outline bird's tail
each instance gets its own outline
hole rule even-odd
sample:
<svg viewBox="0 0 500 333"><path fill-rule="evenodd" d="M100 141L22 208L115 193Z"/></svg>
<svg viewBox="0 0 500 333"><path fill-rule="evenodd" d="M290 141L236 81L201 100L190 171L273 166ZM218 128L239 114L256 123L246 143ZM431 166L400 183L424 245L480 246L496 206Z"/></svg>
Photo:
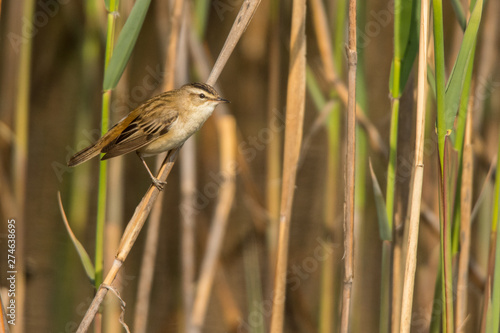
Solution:
<svg viewBox="0 0 500 333"><path fill-rule="evenodd" d="M98 141L94 144L90 145L89 147L85 148L77 153L71 157L67 164L70 167L78 165L85 162L101 153L102 148Z"/></svg>

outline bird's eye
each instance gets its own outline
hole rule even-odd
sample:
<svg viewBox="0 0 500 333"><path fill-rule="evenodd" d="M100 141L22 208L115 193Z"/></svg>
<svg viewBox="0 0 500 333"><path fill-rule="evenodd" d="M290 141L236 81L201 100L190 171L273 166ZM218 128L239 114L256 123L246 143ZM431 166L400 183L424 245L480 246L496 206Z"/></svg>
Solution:
<svg viewBox="0 0 500 333"><path fill-rule="evenodd" d="M204 99L206 97L205 94L201 93L200 95L199 93L199 97L202 99Z"/></svg>

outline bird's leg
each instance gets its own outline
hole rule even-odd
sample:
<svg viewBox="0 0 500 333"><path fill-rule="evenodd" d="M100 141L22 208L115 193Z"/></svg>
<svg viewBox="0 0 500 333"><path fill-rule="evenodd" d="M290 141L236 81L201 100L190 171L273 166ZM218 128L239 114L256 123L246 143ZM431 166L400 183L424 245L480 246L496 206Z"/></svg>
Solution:
<svg viewBox="0 0 500 333"><path fill-rule="evenodd" d="M152 184L160 191L164 190L163 189L163 186L167 184L167 182L163 181L160 180L153 175L144 159L141 154L137 151L136 153L141 160L149 174L152 180Z"/></svg>

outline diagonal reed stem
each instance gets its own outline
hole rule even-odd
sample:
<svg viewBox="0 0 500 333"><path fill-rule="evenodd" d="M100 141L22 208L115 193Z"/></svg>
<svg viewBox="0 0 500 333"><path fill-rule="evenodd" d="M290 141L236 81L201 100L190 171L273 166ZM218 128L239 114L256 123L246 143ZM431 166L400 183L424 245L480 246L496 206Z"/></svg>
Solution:
<svg viewBox="0 0 500 333"><path fill-rule="evenodd" d="M144 224L151 210L154 203L157 199L159 192L154 186L151 186L137 207L123 234L119 249L113 264L104 281L99 288L91 304L78 328L77 332L81 333L86 332L107 293L107 286L111 285L128 255ZM208 85L214 85L222 69L225 65L237 42L248 25L261 0L246 1L243 5L237 18L226 40L226 42L216 62L217 70L213 69L207 81ZM157 178L162 181L166 180L176 160L179 148L170 151L161 166Z"/></svg>
<svg viewBox="0 0 500 333"><path fill-rule="evenodd" d="M97 291L95 296L83 319L78 328L77 333L82 333L86 332L106 295L108 290L105 286L110 286L115 279L123 263L127 257L145 222L159 194L159 190L155 186L151 185L147 192L137 207L123 234L121 242L115 259L111 268L103 282ZM158 174L157 178L162 181L166 180L169 174L172 169L178 154L178 148L169 152L162 165Z"/></svg>

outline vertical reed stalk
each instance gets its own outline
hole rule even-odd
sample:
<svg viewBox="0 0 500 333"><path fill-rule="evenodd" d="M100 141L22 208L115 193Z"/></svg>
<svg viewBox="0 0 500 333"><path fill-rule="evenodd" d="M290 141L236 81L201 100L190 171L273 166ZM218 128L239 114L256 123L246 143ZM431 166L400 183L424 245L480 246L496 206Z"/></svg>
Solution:
<svg viewBox="0 0 500 333"><path fill-rule="evenodd" d="M224 179L220 185L218 201L212 221L205 256L202 262L199 281L197 285L196 295L193 304L192 317L187 331L190 333L201 332L206 315L208 304L220 254L228 220L229 213L233 202L235 191L235 169L234 167L237 143L236 142L236 124L232 115L223 115L218 118L218 128L220 147L220 157L221 173Z"/></svg>
<svg viewBox="0 0 500 333"><path fill-rule="evenodd" d="M317 119L324 118L323 112L328 112L327 127L328 132L327 149L327 159L325 189L325 193L323 205L323 216L326 235L334 240L336 232L340 233L335 223L336 211L332 203L337 202L338 176L338 159L340 147L340 132L341 107L340 103L335 103L325 110L326 102L320 91L317 83L312 84L313 75L308 70L307 81L308 89L319 98L313 98L317 107L321 112ZM342 69L343 49L340 42L335 43L335 50L332 44L325 8L322 1L311 0L312 18L325 76L331 83L331 95L338 99L338 94L333 87L338 76L342 76ZM320 311L319 318L319 332L331 332L334 328L334 324L338 322L335 317L337 304L338 291L335 287L340 276L339 266L336 262L337 258L331 255L322 264ZM335 40L342 41L345 24L346 0L336 1L335 32ZM304 140L304 150L308 145L308 139Z"/></svg>
<svg viewBox="0 0 500 333"><path fill-rule="evenodd" d="M99 165L99 176L97 206L96 231L95 258L95 274L94 285L97 291L103 280L104 244L104 234L106 215L107 171L107 161L101 161ZM119 0L110 0L109 11L107 17L107 30L106 45L104 67L104 71L106 71L113 52L114 44L114 39ZM101 121L101 137L108 131L109 125L110 102L111 96L111 89L103 92L102 100Z"/></svg>
<svg viewBox="0 0 500 333"><path fill-rule="evenodd" d="M394 213L396 186L397 153L398 147L398 128L400 100L401 92L400 93L401 63L403 54L401 42L401 24L402 0L396 0L394 3L394 49L391 96L392 108L389 145L389 161L387 169L386 200L386 210L388 226L394 238L393 226L394 224ZM383 241L382 261L381 296L381 303L379 332L389 332L391 320L390 313L390 299L391 289L390 285L391 281L389 272L384 271L391 268L391 258L393 255L394 242ZM394 270L393 276L399 275L399 270ZM393 309L397 316L399 312L399 307ZM399 290L398 285L394 288ZM394 278L393 282L398 280Z"/></svg>
<svg viewBox="0 0 500 333"><path fill-rule="evenodd" d="M97 207L95 247L95 258L94 263L95 271L94 286L96 291L98 290L103 281L104 255L104 239L106 215L107 195L107 161L101 160L99 166L98 194L97 197ZM109 7L109 11L107 17L107 32L104 65L104 72L106 72L113 52L114 45L116 21L118 10L119 0L110 0ZM105 135L109 127L111 90L107 90L103 92L102 98L101 121L101 136ZM94 332L102 332L102 310L101 308L95 318Z"/></svg>
<svg viewBox="0 0 500 333"><path fill-rule="evenodd" d="M249 331L248 333L266 333L265 326L266 328L264 312L260 310L260 305L263 304L262 291L259 260L257 244L255 239L251 239L249 243L244 250L243 257L244 271L247 300L248 313L257 314L257 316L252 315L252 320Z"/></svg>
<svg viewBox="0 0 500 333"><path fill-rule="evenodd" d="M426 94L427 68L427 42L429 19L429 3L426 1L422 1L421 5L418 68L417 109L415 149L415 163L413 167L412 183L410 189L410 208L409 213L408 244L406 253L401 312L400 333L410 333L415 274L417 259L417 250L421 199L422 191L424 164L424 158L423 154L424 150L425 124Z"/></svg>
<svg viewBox="0 0 500 333"><path fill-rule="evenodd" d="M323 221L327 237L333 239L335 226L336 208L332 203L337 203L338 175L338 168L337 170L339 152L340 128L340 114L341 108L338 102L330 107L333 111L327 110L322 112L329 112L327 123L328 136L327 147L327 159L325 187L323 207ZM334 315L334 286L335 258L332 254L322 264L320 309L319 318L319 332L332 332L335 320ZM335 64L334 65L333 49L328 26L326 12L322 2L317 0L310 0L312 17L323 66L327 76L333 76ZM345 12L345 0L337 4L339 11L337 17L340 21L341 27L337 26L338 30L343 31ZM326 102L319 91L321 101L316 102L316 106L320 111L324 109ZM342 57L336 58L337 62L337 70L341 70L342 66ZM308 87L310 90L313 86L308 79ZM313 76L308 73L308 78Z"/></svg>
<svg viewBox="0 0 500 333"><path fill-rule="evenodd" d="M103 271L108 271L112 265L117 248L118 248L125 221L125 195L130 188L130 183L125 176L125 159L121 157L112 159L108 161L107 191L107 202L105 230L104 231L106 239L104 246L104 262ZM120 316L122 312L119 299L113 299L108 302L105 307L103 313L103 332L119 332L123 329L120 320ZM113 100L124 100L129 92L130 68L125 68L120 81L119 81L113 94ZM126 21L130 16L134 2L133 0L122 0L120 6L120 13L122 20L115 22L115 31L121 31ZM124 115L114 110L109 110L111 123L116 124ZM122 281L118 280L114 285L117 290L121 290L123 286ZM93 0L98 2L101 6L100 0Z"/></svg>
<svg viewBox="0 0 500 333"><path fill-rule="evenodd" d="M401 0L396 0L394 3L395 10L394 11L394 58L392 96L392 109L390 133L390 138L389 161L387 173L386 202L386 210L388 219L389 227L393 228L394 211L395 185L396 179L397 157L398 131L399 110L400 102L400 94L401 58L401 52L400 33L401 7L402 5Z"/></svg>
<svg viewBox="0 0 500 333"><path fill-rule="evenodd" d="M283 180L281 193L280 220L277 259L275 275L270 333L283 333L284 323L284 309L286 294L286 281L290 224L297 168L302 140L305 99L306 67L306 41L305 34L306 0L294 0L292 7L292 22L290 38L290 61L287 92L287 108L285 124L285 136L283 166Z"/></svg>
<svg viewBox="0 0 500 333"><path fill-rule="evenodd" d="M486 316L486 327L485 332L498 332L500 325L500 251L500 247L498 243L500 238L500 228L498 228L500 217L500 177L497 177L495 181L493 208L490 242L490 249L488 265L487 284L484 297L488 300L484 302L485 306L483 309L483 316ZM498 175L500 171L500 158L497 158L496 171ZM500 135L499 138L499 143L497 156L500 156ZM488 289L490 293L486 292Z"/></svg>
<svg viewBox="0 0 500 333"><path fill-rule="evenodd" d="M435 59L436 92L437 110L437 128L439 159L440 174L440 216L440 240L442 268L441 273L441 293L443 304L443 314L442 318L444 331L449 333L453 331L453 306L451 294L452 290L451 279L451 251L450 219L449 208L446 201L449 194L444 187L448 180L445 176L445 145L447 134L445 108L445 69L444 46L443 17L442 0L433 0L434 43Z"/></svg>
<svg viewBox="0 0 500 333"><path fill-rule="evenodd" d="M141 265L137 294L137 303L135 309L134 332L147 332L147 321L154 274L160 225L162 213L162 205L164 194L162 191L158 197L158 201L154 206L151 213ZM167 91L174 89L175 70L177 63L177 54L183 6L183 1L179 0L175 0L172 5L172 9L168 11L167 15L171 13L169 21L170 25L167 41L167 49L165 63L165 75L162 90ZM156 158L158 167L166 156L163 153Z"/></svg>
<svg viewBox="0 0 500 333"><path fill-rule="evenodd" d="M491 314L490 319L488 323L489 332L498 332L500 327L500 315L499 317L500 309L500 247L498 243L500 238L500 229L498 226L499 219L498 214L498 208L494 208L497 212L496 219L493 224L492 229L492 233L495 233L495 237L491 238L495 240L494 271L491 275L493 279L491 306ZM496 193L495 196L497 199L494 205L496 207L500 205L499 197ZM500 172L500 168L497 168L497 174L499 170ZM490 297L488 294L486 297Z"/></svg>
<svg viewBox="0 0 500 333"><path fill-rule="evenodd" d="M195 244L195 218L196 180L196 143L194 138L188 140L183 147L183 153L180 160L181 194L182 198L181 203L181 230L181 238L182 248L181 252L182 258L182 284L183 298L184 324L187 329L190 318L195 291L194 286L196 261L195 255L196 251Z"/></svg>
<svg viewBox="0 0 500 333"><path fill-rule="evenodd" d="M444 156L444 142L446 134L445 117L444 111L445 105L445 68L444 45L443 19L442 0L432 0L433 4L433 23L435 62L436 95L437 109L438 110L437 115L438 149L439 153L439 165L443 166Z"/></svg>
<svg viewBox="0 0 500 333"><path fill-rule="evenodd" d="M320 90L319 85L311 70L307 67L307 75L306 80L308 91L312 98L316 107L320 113L317 120L327 117L328 138L327 145L327 162L325 178L325 184L323 204L323 221L326 237L326 241L333 240L334 234L336 213L334 204L338 200L336 195L338 187L337 181L339 148L340 106L338 102L327 102ZM319 321L319 332L332 332L335 320L334 313L335 301L336 297L334 288L337 277L334 273L339 271L335 268L337 259L334 255L330 255L322 262L321 273L321 289ZM317 126L316 121L309 133L304 140L301 156L302 159L308 146L309 139Z"/></svg>
<svg viewBox="0 0 500 333"><path fill-rule="evenodd" d="M180 159L180 184L181 200L180 204L181 214L181 254L182 276L182 300L184 320L184 329L188 328L191 313L195 290L194 286L196 263L195 252L196 254L195 241L196 213L195 208L197 176L196 173L196 138L192 137L185 142ZM180 33L180 40L178 60L179 60L178 73L177 77L180 82L186 82L188 79L188 59L187 34L189 34L189 12L184 10L183 15L184 19Z"/></svg>
<svg viewBox="0 0 500 333"><path fill-rule="evenodd" d="M327 129L328 127L327 164L326 168L327 170L323 208L323 215L326 238L327 241L333 241L334 237L334 231L336 228L335 220L338 213L334 204L338 201L337 191L339 187L338 175L339 176L338 163L337 159L340 154L340 147L339 143L340 137L340 116L341 108L338 102L333 105L333 110L328 118ZM319 332L332 332L335 323L337 322L334 309L337 302L335 302L335 287L337 284L333 282L338 280L336 274L338 266L335 262L337 258L333 255L329 255L323 263L322 272L322 278L320 312Z"/></svg>
<svg viewBox="0 0 500 333"><path fill-rule="evenodd" d="M341 322L341 333L347 333L349 330L349 322L351 301L352 287L354 279L354 218L355 180L356 116L356 82L357 60L356 15L356 0L349 0L348 46L347 48L348 70L348 90L347 117L347 129L346 131L347 141L345 167L345 192L344 215L344 258L345 262Z"/></svg>
<svg viewBox="0 0 500 333"><path fill-rule="evenodd" d="M4 302L0 292L0 311L1 315L0 322L0 332L3 333L10 333L8 321L7 314L5 311L5 309Z"/></svg>
<svg viewBox="0 0 500 333"><path fill-rule="evenodd" d="M12 167L14 196L16 205L16 257L18 258L16 268L16 288L15 293L16 303L17 325L15 328L15 332L24 332L25 312L25 295L26 291L25 270L25 243L24 239L26 222L25 217L27 178L28 147L29 141L29 119L31 84L31 66L33 38L29 37L20 45L20 55L19 66L17 74L17 88L15 120L15 139L13 149ZM35 5L35 0L25 0L23 3L23 21L32 22Z"/></svg>
<svg viewBox="0 0 500 333"><path fill-rule="evenodd" d="M456 190L454 225L452 245L454 254L460 249L458 260L458 270L456 312L455 332L465 332L467 317L468 287L468 276L470 256L470 231L472 199L473 169L473 154L471 142L472 126L472 108L474 104L474 95L470 96L470 92L474 90L474 85L472 81L472 76L476 44L474 46L468 66L459 108L455 144L455 148L458 152L458 159L460 163L459 177L457 180L460 191ZM470 10L474 9L471 5L473 1L469 1Z"/></svg>
<svg viewBox="0 0 500 333"><path fill-rule="evenodd" d="M327 241L330 236L331 241L335 243L337 239L341 239L341 221L338 217L340 213L337 206L334 208L332 203L336 203L340 200L338 192L341 185L340 174L340 164L337 160L341 154L341 118L342 106L338 103L334 103L332 112L329 117L327 125L328 129L328 148L327 167L328 173L325 187L325 197L323 210L324 224L326 229ZM324 261L323 275L323 281L321 301L320 326L320 332L331 332L338 329L339 323L338 316L339 310L340 288L339 290L341 275L341 254L337 252L337 255L331 255Z"/></svg>
<svg viewBox="0 0 500 333"><path fill-rule="evenodd" d="M469 100L466 125L463 152L462 169L460 215L460 250L458 268L457 295L456 312L456 320L455 331L458 333L465 333L467 316L468 288L468 277L470 261L470 252L471 232L470 228L471 222L472 192L473 170L473 149L471 140L472 134L472 108L474 104L474 96L472 95Z"/></svg>
<svg viewBox="0 0 500 333"><path fill-rule="evenodd" d="M266 184L266 207L268 211L269 221L266 235L267 239L269 255L269 272L273 271L276 263L277 249L277 242L279 226L280 194L280 178L281 160L280 155L281 151L282 139L280 135L273 135L268 145L266 163L266 171L267 175ZM280 0L271 1L270 16L271 24L270 28L269 55L269 75L268 80L269 84L268 113L268 128L272 128L273 124L278 120L276 114L279 110L280 84L280 32L279 27L280 23L279 10ZM271 280L273 274L269 274Z"/></svg>
<svg viewBox="0 0 500 333"><path fill-rule="evenodd" d="M85 2L85 16L84 37L81 58L81 72L82 88L80 105L76 115L75 127L74 131L75 135L75 142L81 138L82 131L91 127L91 115L88 111L91 107L91 88L94 83L96 74L100 71L99 64L99 51L101 47L99 36L99 26L97 20L98 13L97 0L91 0ZM88 217L88 204L90 200L90 195L89 191L90 181L90 164L82 164L79 168L78 173L73 173L71 192L69 198L70 205L69 220L72 224L72 229L77 236L83 231Z"/></svg>
<svg viewBox="0 0 500 333"><path fill-rule="evenodd" d="M498 22L498 16L497 14L500 10L500 1L489 1L485 4L484 13L484 21L481 23L483 31L481 38L480 49L478 53L480 59L478 59L477 64L476 76L479 80L483 80L489 77L498 63L498 48L495 47L498 36L499 30L497 26ZM484 105L487 100L489 85L478 83L475 87L474 95L480 98L475 98L475 104L473 108L474 112L473 117L474 132L481 132L484 116Z"/></svg>
<svg viewBox="0 0 500 333"><path fill-rule="evenodd" d="M496 14L500 9L500 2L496 1L488 1L484 10L484 22L482 22L483 28L482 40L478 54L480 58L477 62L477 82L474 93L475 99L472 116L473 118L473 133L481 133L484 127L485 111L488 108L484 107L489 99L487 97L489 94L488 90L491 89L490 84L485 84L484 80L490 76L495 67L498 63L498 51L495 46L495 42L498 37L498 31L497 27L498 21L498 15ZM480 332L484 332L487 308L490 306L488 294L490 284L488 282L484 291L482 316L481 321L481 328ZM493 235L490 235L490 256L492 253L492 245ZM488 259L488 265L489 267L492 261ZM477 212L478 204L473 210ZM472 216L477 215L473 212Z"/></svg>
<svg viewBox="0 0 500 333"><path fill-rule="evenodd" d="M221 264L219 260L215 281L215 291L220 304L225 321L229 332L235 332L240 329L242 314L238 306L238 304L222 269Z"/></svg>

